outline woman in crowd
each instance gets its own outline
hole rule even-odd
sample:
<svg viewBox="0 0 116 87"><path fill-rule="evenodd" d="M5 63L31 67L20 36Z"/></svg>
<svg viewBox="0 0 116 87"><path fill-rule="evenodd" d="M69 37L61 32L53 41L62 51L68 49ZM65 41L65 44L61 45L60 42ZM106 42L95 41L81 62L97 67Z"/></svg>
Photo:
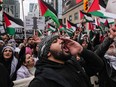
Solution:
<svg viewBox="0 0 116 87"><path fill-rule="evenodd" d="M22 52L23 54L21 55L23 55L21 59L22 59L22 63L20 68L18 69L17 74L17 80L20 79L27 78L34 75L35 69L34 67L35 63L34 59L31 54L29 54L26 52L24 51L26 51L25 47L21 48L24 50L20 50L24 52ZM27 53L27 54L26 55L26 53Z"/></svg>
<svg viewBox="0 0 116 87"><path fill-rule="evenodd" d="M18 68L18 61L17 58L15 58L15 56L14 56L14 48L10 46L4 46L2 50L2 54L1 54L1 57L0 57L1 59L0 59L0 62L5 66L6 69L6 68L9 76L9 80L11 80L9 81L11 85L12 81L14 81L16 79L16 73ZM11 82L10 82L11 81Z"/></svg>

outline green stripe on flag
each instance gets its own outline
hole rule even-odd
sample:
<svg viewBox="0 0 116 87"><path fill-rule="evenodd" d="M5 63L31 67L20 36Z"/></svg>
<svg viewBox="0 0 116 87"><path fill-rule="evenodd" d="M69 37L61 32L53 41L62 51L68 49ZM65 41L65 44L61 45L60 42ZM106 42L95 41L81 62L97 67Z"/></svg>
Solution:
<svg viewBox="0 0 116 87"><path fill-rule="evenodd" d="M10 35L14 35L15 33L15 29L11 27L7 27L6 30L6 32Z"/></svg>
<svg viewBox="0 0 116 87"><path fill-rule="evenodd" d="M58 28L60 25L59 21L57 17L53 12L48 9L44 15L46 17L50 16L52 19L57 25Z"/></svg>
<svg viewBox="0 0 116 87"><path fill-rule="evenodd" d="M61 29L60 27L60 31L66 31L66 28L62 27Z"/></svg>
<svg viewBox="0 0 116 87"><path fill-rule="evenodd" d="M107 18L107 17L103 15L105 14L99 11L93 11L95 12L90 12L91 15L100 17Z"/></svg>

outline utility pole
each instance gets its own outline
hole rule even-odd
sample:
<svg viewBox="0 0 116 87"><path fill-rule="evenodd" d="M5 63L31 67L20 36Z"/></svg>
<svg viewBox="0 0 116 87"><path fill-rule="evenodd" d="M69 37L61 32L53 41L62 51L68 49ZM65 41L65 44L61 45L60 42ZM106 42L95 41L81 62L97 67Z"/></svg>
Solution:
<svg viewBox="0 0 116 87"><path fill-rule="evenodd" d="M25 21L24 12L24 8L23 1L25 0L21 0L22 7L22 11L23 19L23 23ZM24 25L24 34L26 40L26 34L25 23Z"/></svg>
<svg viewBox="0 0 116 87"><path fill-rule="evenodd" d="M37 31L38 28L37 25L37 16L36 18L34 14L33 20L33 24L34 34L35 36L35 32Z"/></svg>

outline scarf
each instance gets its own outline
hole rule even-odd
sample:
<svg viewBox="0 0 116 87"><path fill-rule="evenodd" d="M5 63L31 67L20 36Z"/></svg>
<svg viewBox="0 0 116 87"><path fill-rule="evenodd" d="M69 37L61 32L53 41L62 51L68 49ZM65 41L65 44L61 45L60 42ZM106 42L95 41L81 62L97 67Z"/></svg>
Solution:
<svg viewBox="0 0 116 87"><path fill-rule="evenodd" d="M17 65L18 63L18 59L17 59L14 57L11 64L11 69L10 76L11 78L16 70Z"/></svg>
<svg viewBox="0 0 116 87"><path fill-rule="evenodd" d="M109 60L110 66L114 68L116 71L116 57L111 55L105 54L105 56L104 57Z"/></svg>

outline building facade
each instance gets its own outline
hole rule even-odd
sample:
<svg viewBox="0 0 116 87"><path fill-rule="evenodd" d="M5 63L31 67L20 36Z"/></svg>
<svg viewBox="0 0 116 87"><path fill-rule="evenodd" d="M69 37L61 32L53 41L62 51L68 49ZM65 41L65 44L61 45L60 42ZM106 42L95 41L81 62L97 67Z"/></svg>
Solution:
<svg viewBox="0 0 116 87"><path fill-rule="evenodd" d="M29 9L28 16L33 17L39 17L40 15L38 3L30 3L29 5Z"/></svg>
<svg viewBox="0 0 116 87"><path fill-rule="evenodd" d="M73 23L78 23L79 21L79 11L82 10L83 10L83 0L81 2L77 3L76 4L76 0L63 0L63 9L62 20L63 24L66 24L67 19L68 20L72 22Z"/></svg>
<svg viewBox="0 0 116 87"><path fill-rule="evenodd" d="M20 5L19 0L3 0L3 11L4 11L13 16L17 18L20 18Z"/></svg>
<svg viewBox="0 0 116 87"><path fill-rule="evenodd" d="M81 1L79 2L76 1L80 1L78 0L61 0L63 1L62 8L63 12L62 17L62 21L64 25L68 19L70 21L73 23L77 23L81 21L79 16L79 12L81 9L82 11L84 7L83 6L83 0L80 0ZM95 0L89 0L88 6L90 7L91 3ZM107 4L108 0L102 0L106 3L104 4Z"/></svg>

